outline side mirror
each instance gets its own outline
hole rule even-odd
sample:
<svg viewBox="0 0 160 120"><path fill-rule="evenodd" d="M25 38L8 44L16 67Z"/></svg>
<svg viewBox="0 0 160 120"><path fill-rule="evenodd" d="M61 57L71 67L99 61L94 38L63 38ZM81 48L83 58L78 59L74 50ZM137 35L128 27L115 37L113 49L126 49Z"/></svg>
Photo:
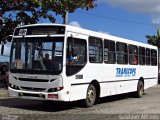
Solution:
<svg viewBox="0 0 160 120"><path fill-rule="evenodd" d="M11 35L4 37L1 42L0 45L1 43L1 55L5 56L9 56L8 55L4 55L4 53L7 51L4 51L4 45L7 46L6 44L10 43L11 44L12 39L12 35Z"/></svg>
<svg viewBox="0 0 160 120"><path fill-rule="evenodd" d="M10 35L7 37L7 41L10 42L12 41L12 35Z"/></svg>
<svg viewBox="0 0 160 120"><path fill-rule="evenodd" d="M4 44L1 44L1 55L3 55L4 51Z"/></svg>

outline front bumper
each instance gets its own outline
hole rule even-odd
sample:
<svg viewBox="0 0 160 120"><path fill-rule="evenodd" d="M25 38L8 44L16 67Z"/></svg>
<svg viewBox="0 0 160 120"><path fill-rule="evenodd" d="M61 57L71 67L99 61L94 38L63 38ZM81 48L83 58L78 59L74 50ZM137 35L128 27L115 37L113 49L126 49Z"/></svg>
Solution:
<svg viewBox="0 0 160 120"><path fill-rule="evenodd" d="M62 91L54 92L46 93L48 92L37 92L25 91L12 89L11 87L8 88L9 94L9 96L19 98L27 99L40 100L44 100L59 101L66 101L63 93L63 89Z"/></svg>

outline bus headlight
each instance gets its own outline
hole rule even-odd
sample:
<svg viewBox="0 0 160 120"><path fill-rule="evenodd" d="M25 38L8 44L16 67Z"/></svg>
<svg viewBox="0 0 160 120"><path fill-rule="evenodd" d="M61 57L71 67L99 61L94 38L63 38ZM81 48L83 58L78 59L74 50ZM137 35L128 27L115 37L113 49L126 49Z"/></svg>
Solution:
<svg viewBox="0 0 160 120"><path fill-rule="evenodd" d="M13 89L20 90L18 86L13 84L9 83L9 87Z"/></svg>
<svg viewBox="0 0 160 120"><path fill-rule="evenodd" d="M47 91L50 92L55 92L59 91L63 89L63 87L59 87L55 88L51 88Z"/></svg>

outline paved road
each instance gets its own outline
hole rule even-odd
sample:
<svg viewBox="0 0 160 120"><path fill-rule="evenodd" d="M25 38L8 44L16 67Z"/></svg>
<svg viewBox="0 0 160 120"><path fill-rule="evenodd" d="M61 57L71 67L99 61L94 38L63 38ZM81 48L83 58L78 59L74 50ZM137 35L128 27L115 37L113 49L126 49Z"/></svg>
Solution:
<svg viewBox="0 0 160 120"><path fill-rule="evenodd" d="M59 119L63 119L67 118L75 120L79 119L83 120L84 119L116 119L114 120L121 119L146 119L144 120L153 119L160 119L160 85L158 85L153 87L146 90L144 95L143 98L135 98L132 96L127 94L123 95L108 97L101 99L101 103L94 106L90 108L84 108L80 106L79 102L65 103L60 102L52 103L46 105L41 101L26 100L13 98L1 98L0 101L0 115L1 113L0 120L1 118L5 120L6 117L10 117L15 119L16 120L19 118L28 119L28 117L39 119L39 117L42 119Z"/></svg>

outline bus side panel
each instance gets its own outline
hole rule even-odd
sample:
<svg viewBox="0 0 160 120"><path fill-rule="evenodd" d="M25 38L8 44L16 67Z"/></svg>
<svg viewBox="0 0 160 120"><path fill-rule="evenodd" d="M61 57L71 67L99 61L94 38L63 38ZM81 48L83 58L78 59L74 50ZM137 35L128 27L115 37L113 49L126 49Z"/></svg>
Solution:
<svg viewBox="0 0 160 120"><path fill-rule="evenodd" d="M116 94L115 83L116 82L111 82L107 83L101 83L100 86L100 97L110 96L111 95L115 95Z"/></svg>
<svg viewBox="0 0 160 120"><path fill-rule="evenodd" d="M119 65L121 64L117 65L117 69L118 68L122 70L121 72L123 72L119 75L120 74L115 74L117 75L116 78L116 82L117 80L116 85L116 94L121 94L130 92L137 91L137 86L139 78L140 78L137 71L138 71L138 67L134 65ZM122 71L125 69L127 69L128 71L129 72ZM133 69L134 70L135 70L133 73L131 70ZM130 71L129 70L130 69L131 69Z"/></svg>
<svg viewBox="0 0 160 120"><path fill-rule="evenodd" d="M115 85L113 86L109 86L108 82L107 84L107 78L109 77L105 76L109 74L104 75L104 69L102 69L103 65L104 64L97 65L99 64L92 64L88 63L81 71L69 78L68 78L71 82L71 89L70 93L71 93L70 99L71 101L81 99L85 99L86 97L88 87L93 81L97 81L99 84L103 83L101 84L106 85L102 91L101 88L102 86L100 85L100 92L104 92L105 95L104 95L100 93L103 96L107 95L108 90L114 89ZM84 77L81 79L75 79L77 75L81 75Z"/></svg>
<svg viewBox="0 0 160 120"><path fill-rule="evenodd" d="M71 94L70 99L70 101L72 101L84 99L86 98L86 96L88 85L72 85L71 88L70 96Z"/></svg>
<svg viewBox="0 0 160 120"><path fill-rule="evenodd" d="M157 75L158 71L158 67L156 66L141 66L141 68L140 66L138 70L140 71L137 71L139 75L139 77L143 77L144 81L144 89L146 89L153 86L157 84L158 78L158 73Z"/></svg>
<svg viewBox="0 0 160 120"><path fill-rule="evenodd" d="M138 90L137 89L138 80L133 80L135 81L130 80L132 81L123 81L119 83L121 85L121 93L125 93L130 92ZM119 87L120 87L120 86L116 86Z"/></svg>

